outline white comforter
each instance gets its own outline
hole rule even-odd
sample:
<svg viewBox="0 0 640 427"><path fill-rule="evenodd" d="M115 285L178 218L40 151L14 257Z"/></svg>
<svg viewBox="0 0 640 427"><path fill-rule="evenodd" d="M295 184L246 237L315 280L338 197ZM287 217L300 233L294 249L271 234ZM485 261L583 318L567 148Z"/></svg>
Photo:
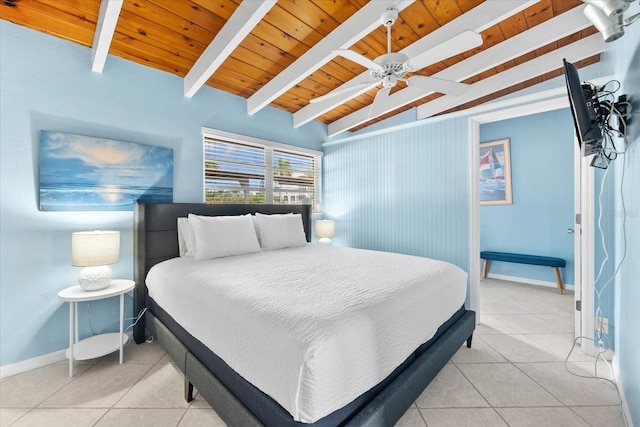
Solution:
<svg viewBox="0 0 640 427"><path fill-rule="evenodd" d="M467 273L452 264L419 257L314 244L303 247L278 250L198 262L190 258L175 258L153 266L146 279L150 296L190 333L213 351L238 373L283 406L297 421L314 422L347 404L385 378L422 343L434 335L436 329L465 302Z"/></svg>

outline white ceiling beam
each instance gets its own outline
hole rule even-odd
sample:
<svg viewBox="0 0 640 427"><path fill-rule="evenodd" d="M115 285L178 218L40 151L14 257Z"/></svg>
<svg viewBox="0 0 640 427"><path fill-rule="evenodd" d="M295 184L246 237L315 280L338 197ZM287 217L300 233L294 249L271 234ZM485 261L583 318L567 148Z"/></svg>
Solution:
<svg viewBox="0 0 640 427"><path fill-rule="evenodd" d="M433 75L433 77L457 81L461 81L522 55L575 32L588 27L592 24L582 13L583 7L579 6L564 13L477 54ZM434 92L429 90L413 86L401 90L389 96L385 105L380 111L379 115L385 114L402 106L420 99ZM368 117L369 109L366 107L329 124L329 136L334 135L364 123L375 117Z"/></svg>
<svg viewBox="0 0 640 427"><path fill-rule="evenodd" d="M236 9L232 15L204 51L184 78L184 96L191 98L198 91L244 39L276 3L276 0L264 0L260 1L250 0L244 0Z"/></svg>
<svg viewBox="0 0 640 427"><path fill-rule="evenodd" d="M416 0L400 0L388 1L372 1L368 3L328 35L301 56L288 67L277 75L260 89L247 99L247 108L248 114L253 115L284 93L292 87L335 57L334 50L347 48L351 46L381 25L379 21L380 14L392 6L400 12Z"/></svg>
<svg viewBox="0 0 640 427"><path fill-rule="evenodd" d="M479 32L539 1L540 0L524 0L509 2L498 0L488 0L452 21L439 28L400 51L411 58L415 58L422 53L435 47L465 30L470 29ZM335 108L371 89L375 85L370 85L353 92L327 99L323 102L307 105L293 114L294 127L298 127ZM365 71L342 85L338 89L345 87L356 86L364 82L372 81L369 72ZM425 68L420 64L415 64L418 68ZM437 62L440 58L431 62Z"/></svg>
<svg viewBox="0 0 640 427"><path fill-rule="evenodd" d="M100 6L98 19L92 45L92 71L102 73L113 37L121 9L123 4L123 0L102 0Z"/></svg>
<svg viewBox="0 0 640 427"><path fill-rule="evenodd" d="M471 86L470 91L459 97L445 96L417 107L417 118L422 119L503 89L524 81L558 69L562 67L562 59L566 58L569 62L575 62L603 52L604 44L601 34L598 33L553 51L527 62L485 79Z"/></svg>

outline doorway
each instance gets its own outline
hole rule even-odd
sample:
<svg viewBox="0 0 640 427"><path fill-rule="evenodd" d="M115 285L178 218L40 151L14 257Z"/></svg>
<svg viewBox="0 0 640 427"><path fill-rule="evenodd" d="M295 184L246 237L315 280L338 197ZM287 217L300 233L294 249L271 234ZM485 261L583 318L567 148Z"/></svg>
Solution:
<svg viewBox="0 0 640 427"><path fill-rule="evenodd" d="M593 325L593 272L587 267L592 266L594 262L585 262L594 259L593 246L594 215L593 208L593 172L586 167L583 159L577 152L574 156L574 211L578 213L574 227L575 267L574 275L575 305L575 336L593 337L593 328L585 327L587 325ZM503 110L490 112L473 116L469 118L470 142L469 149L470 167L470 228L471 232L470 251L470 307L477 312L476 322L480 322L480 238L479 166L475 159L479 159L480 125L482 124L530 115L569 107L566 96L556 98ZM591 354L587 340L582 340L583 352Z"/></svg>

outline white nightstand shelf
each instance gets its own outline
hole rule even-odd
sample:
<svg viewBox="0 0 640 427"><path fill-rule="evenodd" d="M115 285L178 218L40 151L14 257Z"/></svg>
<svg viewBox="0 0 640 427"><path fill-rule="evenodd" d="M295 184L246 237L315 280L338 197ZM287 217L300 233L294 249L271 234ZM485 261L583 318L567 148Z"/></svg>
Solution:
<svg viewBox="0 0 640 427"><path fill-rule="evenodd" d="M120 349L120 340L121 334L116 332L117 333L107 333L93 336L74 343L73 356L73 360L84 360L96 358L108 354L112 353ZM122 345L124 345L128 342L129 336L123 333L122 338ZM65 356L70 359L70 349L67 349Z"/></svg>
<svg viewBox="0 0 640 427"><path fill-rule="evenodd" d="M59 292L58 296L61 300L69 302L69 347L65 354L69 360L69 376L73 378L73 370L74 360L87 360L106 355L119 349L119 363L123 364L123 346L128 340L128 336L124 334L123 328L124 320L124 294L134 289L136 282L129 280L113 280L107 288L95 291L84 291L78 285L69 287ZM120 328L118 333L109 333L92 336L80 341L78 331L78 303L88 301L99 300L119 296L120 308Z"/></svg>

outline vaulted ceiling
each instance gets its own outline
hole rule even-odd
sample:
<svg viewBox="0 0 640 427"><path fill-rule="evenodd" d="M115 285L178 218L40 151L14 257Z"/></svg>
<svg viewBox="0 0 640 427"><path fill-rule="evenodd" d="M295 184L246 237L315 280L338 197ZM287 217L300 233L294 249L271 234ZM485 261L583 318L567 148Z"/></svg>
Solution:
<svg viewBox="0 0 640 427"><path fill-rule="evenodd" d="M357 130L416 106L418 119L471 107L561 75L562 57L581 67L599 61L604 45L602 38L582 13L583 5L580 0L272 0L102 0L102 4L96 0L4 0L0 6L0 18L93 48L93 64L87 64L87 71L108 72L108 53L183 77L185 96L192 97L205 84L247 99L247 112L252 115L268 105L293 113L294 127L315 120L328 124L329 135ZM465 93L456 96L399 81L374 113L369 107L381 85L374 86L370 73L364 66L336 54L335 50L348 48L372 60L387 52L387 30L379 21L380 14L393 5L400 14L392 29L391 51L400 51L412 58L420 56L419 69L409 73L469 84ZM451 56L437 46L455 47L456 36L467 30L479 33L483 41L480 46ZM342 92L321 102L309 101L335 90ZM341 90L358 85L356 90Z"/></svg>

